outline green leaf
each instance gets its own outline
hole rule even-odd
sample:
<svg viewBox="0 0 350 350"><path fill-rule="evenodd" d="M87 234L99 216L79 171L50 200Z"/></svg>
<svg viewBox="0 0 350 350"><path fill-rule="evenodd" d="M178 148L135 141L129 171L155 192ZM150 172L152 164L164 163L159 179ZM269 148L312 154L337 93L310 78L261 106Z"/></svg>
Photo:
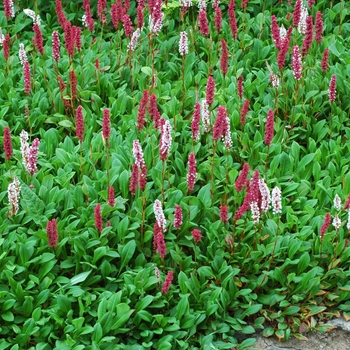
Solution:
<svg viewBox="0 0 350 350"><path fill-rule="evenodd" d="M121 257L121 262L119 270L119 274L121 271L131 259L134 254L136 248L136 244L135 240L130 240L126 245L122 247L120 255Z"/></svg>
<svg viewBox="0 0 350 350"><path fill-rule="evenodd" d="M84 272L72 277L70 280L70 282L64 286L62 287L64 288L78 284L84 282L89 275L92 271L93 270L89 270L89 271Z"/></svg>
<svg viewBox="0 0 350 350"><path fill-rule="evenodd" d="M147 295L144 297L139 301L137 303L135 306L135 311L138 312L144 309L151 304L154 298L155 297L151 295Z"/></svg>
<svg viewBox="0 0 350 350"><path fill-rule="evenodd" d="M27 185L23 184L21 184L21 200L23 209L26 211L28 217L30 217L37 225L44 226L46 225L46 222L44 222L45 216L44 218L43 214L45 207L43 202Z"/></svg>
<svg viewBox="0 0 350 350"><path fill-rule="evenodd" d="M300 307L296 306L292 306L288 307L285 311L282 312L286 315L292 315L296 314L300 311Z"/></svg>
<svg viewBox="0 0 350 350"><path fill-rule="evenodd" d="M190 294L186 294L181 296L181 299L176 308L176 318L179 319L180 319L185 315L189 313L189 303L188 298Z"/></svg>
<svg viewBox="0 0 350 350"><path fill-rule="evenodd" d="M299 274L305 270L308 266L310 262L310 258L309 253L305 252L300 258L298 265L298 274Z"/></svg>
<svg viewBox="0 0 350 350"><path fill-rule="evenodd" d="M200 189L198 193L198 199L200 199L206 208L210 208L212 204L211 193L211 184L207 184Z"/></svg>

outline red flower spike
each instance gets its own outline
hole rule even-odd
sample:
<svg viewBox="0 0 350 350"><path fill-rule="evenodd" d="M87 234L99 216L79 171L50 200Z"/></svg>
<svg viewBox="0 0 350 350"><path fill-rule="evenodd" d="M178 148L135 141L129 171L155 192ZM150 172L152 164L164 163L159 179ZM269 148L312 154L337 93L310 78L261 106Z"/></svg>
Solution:
<svg viewBox="0 0 350 350"><path fill-rule="evenodd" d="M242 126L244 126L246 122L246 116L249 110L250 102L249 100L245 100L240 113L240 122Z"/></svg>
<svg viewBox="0 0 350 350"><path fill-rule="evenodd" d="M76 122L76 135L78 139L82 142L83 142L84 138L84 119L82 111L82 106L78 106L76 110L76 114L75 118Z"/></svg>
<svg viewBox="0 0 350 350"><path fill-rule="evenodd" d="M213 104L214 100L214 96L215 88L216 87L215 82L212 76L209 76L208 79L206 89L206 100L209 105Z"/></svg>
<svg viewBox="0 0 350 350"><path fill-rule="evenodd" d="M334 102L335 101L336 85L336 76L334 73L331 78L329 89L329 100L330 102Z"/></svg>
<svg viewBox="0 0 350 350"><path fill-rule="evenodd" d="M227 115L227 111L225 107L221 106L219 106L218 109L217 117L213 126L213 139L216 140L220 139L222 137L226 134L227 130L227 120L226 122Z"/></svg>
<svg viewBox="0 0 350 350"><path fill-rule="evenodd" d="M137 27L141 29L144 25L144 15L143 11L144 7L139 4L138 3L137 10Z"/></svg>
<svg viewBox="0 0 350 350"><path fill-rule="evenodd" d="M52 248L56 248L58 244L58 237L57 224L56 219L52 219L51 221L48 221L46 228L48 239L48 246Z"/></svg>
<svg viewBox="0 0 350 350"><path fill-rule="evenodd" d="M269 146L270 146L271 142L272 142L274 131L274 112L273 110L269 110L268 113L267 122L266 120L265 134L264 143Z"/></svg>
<svg viewBox="0 0 350 350"><path fill-rule="evenodd" d="M323 53L321 61L321 68L324 73L328 71L329 67L329 50L330 49L326 48Z"/></svg>
<svg viewBox="0 0 350 350"><path fill-rule="evenodd" d="M187 179L188 189L189 191L193 191L194 190L194 186L196 179L197 174L196 167L196 161L195 156L193 152L191 152L189 156L188 163L188 172Z"/></svg>
<svg viewBox="0 0 350 350"><path fill-rule="evenodd" d="M322 13L319 11L317 11L316 15L315 32L316 30L315 39L319 45L322 41L323 23L322 17Z"/></svg>
<svg viewBox="0 0 350 350"><path fill-rule="evenodd" d="M228 50L226 41L223 39L221 39L221 53L220 64L220 68L223 74L226 75L228 72Z"/></svg>
<svg viewBox="0 0 350 350"><path fill-rule="evenodd" d="M302 0L297 0L295 4L293 15L293 26L297 28L300 21L301 14Z"/></svg>
<svg viewBox="0 0 350 350"><path fill-rule="evenodd" d="M249 172L249 165L248 163L244 163L243 167L240 174L237 179L235 183L235 189L239 192L241 192L246 184L247 177Z"/></svg>
<svg viewBox="0 0 350 350"><path fill-rule="evenodd" d="M154 127L159 130L161 126L160 122L161 116L157 107L157 99L155 94L152 94L150 98L149 111L149 113L152 118L154 123Z"/></svg>
<svg viewBox="0 0 350 350"><path fill-rule="evenodd" d="M327 230L330 225L331 221L331 217L330 213L327 213L324 220L323 225L321 227L320 232L320 236L321 240L322 240Z"/></svg>
<svg viewBox="0 0 350 350"><path fill-rule="evenodd" d="M104 138L105 139L109 139L111 133L110 118L110 113L109 109L104 109L103 113L102 130L102 134Z"/></svg>
<svg viewBox="0 0 350 350"><path fill-rule="evenodd" d="M25 94L29 94L31 90L31 82L30 69L29 62L25 60L23 68L24 86L24 90Z"/></svg>
<svg viewBox="0 0 350 350"><path fill-rule="evenodd" d="M176 229L180 229L183 222L183 218L181 206L180 205L176 205L175 207L174 218L174 226Z"/></svg>
<svg viewBox="0 0 350 350"><path fill-rule="evenodd" d="M69 74L70 80L70 87L71 91L72 101L73 102L76 100L77 96L77 80L76 75L74 70L70 71L70 76Z"/></svg>
<svg viewBox="0 0 350 350"><path fill-rule="evenodd" d="M215 8L215 12L214 21L217 33L220 34L222 26L222 12L219 6L218 6L216 7Z"/></svg>
<svg viewBox="0 0 350 350"><path fill-rule="evenodd" d="M228 221L228 207L226 205L222 205L221 207L220 205L220 219L223 223L227 223Z"/></svg>
<svg viewBox="0 0 350 350"><path fill-rule="evenodd" d="M57 31L53 31L52 36L52 56L53 58L57 63L60 59L60 41L59 36Z"/></svg>
<svg viewBox="0 0 350 350"><path fill-rule="evenodd" d="M4 49L3 51L5 59L7 60L9 59L9 55L10 39L10 35L8 34L7 33L3 42L3 49Z"/></svg>
<svg viewBox="0 0 350 350"><path fill-rule="evenodd" d="M202 238L201 231L197 229L194 229L191 233L193 238L195 242L195 243L199 243Z"/></svg>
<svg viewBox="0 0 350 350"><path fill-rule="evenodd" d="M278 26L276 17L277 16L273 15L271 17L271 29L272 35L275 45L277 49L280 49L281 47L280 31Z"/></svg>
<svg viewBox="0 0 350 350"><path fill-rule="evenodd" d="M306 19L306 34L303 42L302 49L302 56L305 57L311 47L313 38L313 21L312 16L308 16Z"/></svg>
<svg viewBox="0 0 350 350"><path fill-rule="evenodd" d="M138 130L142 130L144 126L145 122L145 114L146 114L149 97L148 91L146 90L143 91L143 96L140 101L140 104L138 112L137 127Z"/></svg>
<svg viewBox="0 0 350 350"><path fill-rule="evenodd" d="M174 277L174 274L172 270L170 270L167 275L163 285L162 288L162 294L166 294L169 290Z"/></svg>
<svg viewBox="0 0 350 350"><path fill-rule="evenodd" d="M231 0L228 7L229 23L231 31L232 36L236 41L237 37L237 33L238 31L236 18L235 11L235 0Z"/></svg>
<svg viewBox="0 0 350 350"><path fill-rule="evenodd" d="M10 160L13 154L12 142L10 132L10 130L8 126L7 125L4 129L4 136L3 143L5 154L5 158L8 160Z"/></svg>
<svg viewBox="0 0 350 350"><path fill-rule="evenodd" d="M123 18L122 18L124 30L124 32L127 37L131 37L133 32L133 28L132 23L130 17L126 14L124 14Z"/></svg>
<svg viewBox="0 0 350 350"><path fill-rule="evenodd" d="M95 228L100 232L102 232L103 228L102 221L101 209L101 205L99 204L98 203L94 209L94 210Z"/></svg>
<svg viewBox="0 0 350 350"><path fill-rule="evenodd" d="M285 60L287 53L289 49L292 31L292 27L290 27L287 32L286 36L284 39L282 45L281 43L281 48L278 54L278 65L281 71L284 68Z"/></svg>
<svg viewBox="0 0 350 350"><path fill-rule="evenodd" d="M144 164L141 166L139 179L140 189L141 191L145 190L145 189L147 182L147 169L145 164Z"/></svg>
<svg viewBox="0 0 350 350"><path fill-rule="evenodd" d="M130 177L129 191L131 192L132 196L134 196L136 192L139 180L139 171L138 167L136 163L134 163L132 167L131 178Z"/></svg>
<svg viewBox="0 0 350 350"><path fill-rule="evenodd" d="M61 28L65 29L65 25L67 20L65 15L63 11L61 0L56 0L56 12L59 24L60 24Z"/></svg>
<svg viewBox="0 0 350 350"><path fill-rule="evenodd" d="M41 55L44 55L43 40L42 34L38 23L34 23L33 27L34 35L34 43L37 50Z"/></svg>
<svg viewBox="0 0 350 350"><path fill-rule="evenodd" d="M199 16L198 19L200 31L204 36L208 36L209 32L208 21L206 11L207 10L203 9L199 12Z"/></svg>
<svg viewBox="0 0 350 350"><path fill-rule="evenodd" d="M112 208L115 204L114 192L114 188L113 186L109 186L108 189L108 205L112 206Z"/></svg>
<svg viewBox="0 0 350 350"><path fill-rule="evenodd" d="M192 136L193 140L195 141L199 139L199 127L201 115L200 112L200 104L197 102L194 107L194 111L192 120L191 124Z"/></svg>

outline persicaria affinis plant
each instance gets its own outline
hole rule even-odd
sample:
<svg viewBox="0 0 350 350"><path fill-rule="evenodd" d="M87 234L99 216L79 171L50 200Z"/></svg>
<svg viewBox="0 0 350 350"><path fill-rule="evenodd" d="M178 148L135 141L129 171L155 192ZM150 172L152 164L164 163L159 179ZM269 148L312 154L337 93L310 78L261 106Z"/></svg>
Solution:
<svg viewBox="0 0 350 350"><path fill-rule="evenodd" d="M104 109L103 113L102 130L102 134L104 139L109 139L111 133L110 118L110 113L109 109Z"/></svg>
<svg viewBox="0 0 350 350"><path fill-rule="evenodd" d="M21 188L20 183L17 177L14 177L14 178L13 182L9 184L8 189L8 199L10 207L10 215L12 216L16 215L19 209L19 205L20 193Z"/></svg>
<svg viewBox="0 0 350 350"><path fill-rule="evenodd" d="M166 294L169 290L174 277L174 274L172 270L170 270L167 275L163 285L162 288L162 294Z"/></svg>
<svg viewBox="0 0 350 350"><path fill-rule="evenodd" d="M214 100L214 94L216 85L213 77L209 75L206 88L206 100L209 105L213 104Z"/></svg>
<svg viewBox="0 0 350 350"><path fill-rule="evenodd" d="M195 156L193 152L191 152L189 156L188 163L188 171L187 180L188 188L191 192L192 191L194 190L194 186L196 179L197 174L196 165L196 161Z"/></svg>
<svg viewBox="0 0 350 350"><path fill-rule="evenodd" d="M331 78L331 79L329 87L329 100L330 102L334 102L335 101L336 85L336 76L334 73Z"/></svg>
<svg viewBox="0 0 350 350"><path fill-rule="evenodd" d="M84 141L84 119L82 110L83 110L82 106L78 106L76 110L76 114L75 118L76 124L76 135L78 139L82 142Z"/></svg>
<svg viewBox="0 0 350 350"><path fill-rule="evenodd" d="M209 34L209 30L208 23L207 14L205 9L202 9L199 13L198 21L199 23L200 32L205 36L206 36Z"/></svg>
<svg viewBox="0 0 350 350"><path fill-rule="evenodd" d="M173 224L176 229L180 229L183 222L183 218L181 206L180 205L176 205L175 207L174 218L174 224Z"/></svg>

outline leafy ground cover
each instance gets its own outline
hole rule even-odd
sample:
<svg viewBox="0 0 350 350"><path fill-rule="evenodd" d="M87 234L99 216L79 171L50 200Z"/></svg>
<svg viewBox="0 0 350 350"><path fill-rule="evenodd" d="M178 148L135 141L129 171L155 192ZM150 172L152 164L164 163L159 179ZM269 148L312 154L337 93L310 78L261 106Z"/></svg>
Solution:
<svg viewBox="0 0 350 350"><path fill-rule="evenodd" d="M349 106L350 46L349 4L345 1L220 1L207 2L143 0L119 3L79 1L16 1L5 0L0 17L2 52L0 56L0 135L3 147L1 156L0 275L0 349L243 349L253 346L255 331L284 340L294 336L302 340L307 330L330 330L327 320L334 316L350 318L349 248L350 138ZM236 332L249 338L239 343Z"/></svg>

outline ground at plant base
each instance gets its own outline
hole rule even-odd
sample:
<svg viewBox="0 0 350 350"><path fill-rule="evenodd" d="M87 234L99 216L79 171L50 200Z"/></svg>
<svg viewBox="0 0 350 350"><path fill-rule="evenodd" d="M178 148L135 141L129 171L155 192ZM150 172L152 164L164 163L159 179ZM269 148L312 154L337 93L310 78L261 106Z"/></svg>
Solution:
<svg viewBox="0 0 350 350"><path fill-rule="evenodd" d="M336 328L328 333L321 333L319 332L306 334L307 340L301 341L293 337L289 340L285 342L279 342L276 337L264 338L261 333L256 337L257 341L255 345L250 349L261 350L350 350L350 322L347 322L343 319L335 319L326 323L332 323Z"/></svg>

